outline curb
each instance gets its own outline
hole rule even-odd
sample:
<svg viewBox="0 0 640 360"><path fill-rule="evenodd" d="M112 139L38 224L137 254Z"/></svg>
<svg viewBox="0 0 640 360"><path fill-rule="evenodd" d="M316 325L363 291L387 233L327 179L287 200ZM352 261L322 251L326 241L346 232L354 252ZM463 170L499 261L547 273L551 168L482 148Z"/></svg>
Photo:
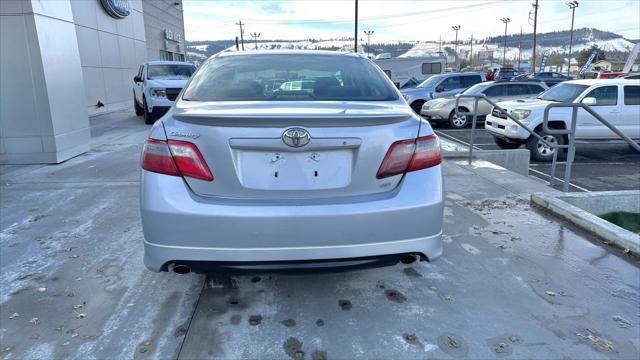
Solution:
<svg viewBox="0 0 640 360"><path fill-rule="evenodd" d="M640 236L607 221L589 212L562 200L561 197L572 197L571 193L558 196L554 196L548 194L536 193L531 195L531 202L553 213L583 229L596 235L601 238L607 243L611 243L637 256L640 256ZM613 194L621 192L592 192L588 194L595 197L605 195L609 193ZM629 191L635 195L640 195L640 191ZM585 197L587 194L577 194L577 197Z"/></svg>

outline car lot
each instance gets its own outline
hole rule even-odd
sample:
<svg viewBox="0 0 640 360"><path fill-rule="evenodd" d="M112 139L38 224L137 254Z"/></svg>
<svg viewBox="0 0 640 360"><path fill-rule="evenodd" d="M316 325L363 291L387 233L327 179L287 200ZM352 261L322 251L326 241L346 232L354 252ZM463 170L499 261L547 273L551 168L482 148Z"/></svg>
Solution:
<svg viewBox="0 0 640 360"><path fill-rule="evenodd" d="M151 273L142 266L142 234L138 210L139 162L140 146L149 129L131 110L92 118L93 150L60 165L8 166L0 167L0 246L0 285L3 290L0 300L0 354L6 359L59 358L181 358L292 358L296 359L391 358L637 358L640 353L640 267L638 260L601 243L596 239L529 206L528 194L533 191L554 191L536 181L479 162L472 167L448 159L444 165L447 194L444 229L444 255L439 261L341 273L214 275Z"/></svg>
<svg viewBox="0 0 640 360"><path fill-rule="evenodd" d="M616 143L612 144L578 144L574 163L572 169L571 184L571 191L596 191L619 190L637 190L640 183L640 154L626 144ZM443 125L433 124L438 134L444 138L462 143L466 145L470 142L471 134L471 128L461 129L450 129ZM478 123L474 139L475 149L499 149L495 144L491 135L485 130L483 123ZM551 167L550 163L536 162L532 161L530 165L530 175L548 181ZM564 177L564 165L558 165L555 176Z"/></svg>

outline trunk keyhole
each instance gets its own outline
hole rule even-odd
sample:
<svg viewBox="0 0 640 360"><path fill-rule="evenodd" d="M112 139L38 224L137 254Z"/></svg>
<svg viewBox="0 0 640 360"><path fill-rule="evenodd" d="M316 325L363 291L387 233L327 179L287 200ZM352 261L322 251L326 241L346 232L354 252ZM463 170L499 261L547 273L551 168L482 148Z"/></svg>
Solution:
<svg viewBox="0 0 640 360"><path fill-rule="evenodd" d="M317 177L318 175L318 171L314 171L314 176Z"/></svg>
<svg viewBox="0 0 640 360"><path fill-rule="evenodd" d="M276 172L278 171L274 172L274 177L277 178L278 176L278 172Z"/></svg>

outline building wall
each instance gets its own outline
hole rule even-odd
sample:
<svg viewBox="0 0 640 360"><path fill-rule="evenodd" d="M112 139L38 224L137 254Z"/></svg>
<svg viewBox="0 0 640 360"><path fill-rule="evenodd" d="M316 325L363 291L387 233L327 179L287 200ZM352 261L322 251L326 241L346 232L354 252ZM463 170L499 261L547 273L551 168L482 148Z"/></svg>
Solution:
<svg viewBox="0 0 640 360"><path fill-rule="evenodd" d="M75 25L85 87L85 102L90 115L131 107L133 99L133 79L140 64L146 60L147 56L145 40L144 19L141 0L131 0L131 14L123 19L117 19L110 16L102 6L99 0L71 0L71 6ZM98 102L103 103L104 107L97 107Z"/></svg>
<svg viewBox="0 0 640 360"><path fill-rule="evenodd" d="M142 0L147 51L147 60L184 60L186 51L184 40L184 23L182 9L182 1L170 0ZM166 29L175 35L171 37L177 40L167 39L165 34ZM162 58L161 51L168 52L163 55L168 55L172 58ZM174 4L179 2L179 6Z"/></svg>
<svg viewBox="0 0 640 360"><path fill-rule="evenodd" d="M71 7L69 0L49 1L27 0L1 0L0 8L0 163L18 164L39 163L57 163L89 150L90 133L88 117L84 101L85 90L80 57Z"/></svg>

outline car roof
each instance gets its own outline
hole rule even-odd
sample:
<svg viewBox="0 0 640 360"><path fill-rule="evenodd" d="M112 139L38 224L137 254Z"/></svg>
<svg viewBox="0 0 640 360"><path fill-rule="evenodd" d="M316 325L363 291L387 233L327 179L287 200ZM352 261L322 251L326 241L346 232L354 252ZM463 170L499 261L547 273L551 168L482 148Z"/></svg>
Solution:
<svg viewBox="0 0 640 360"><path fill-rule="evenodd" d="M144 64L149 65L193 65L192 63L183 61L163 61L157 60L155 61L149 61L144 63Z"/></svg>
<svg viewBox="0 0 640 360"><path fill-rule="evenodd" d="M251 50L249 51L224 51L214 55L213 57L245 56L266 55L301 55L316 56L320 55L325 56L345 56L363 58L365 57L363 55L351 52L341 51L319 50Z"/></svg>
<svg viewBox="0 0 640 360"><path fill-rule="evenodd" d="M480 72L448 72L450 73L436 74L435 75L451 76L455 76L474 75L482 75L482 73Z"/></svg>
<svg viewBox="0 0 640 360"><path fill-rule="evenodd" d="M618 84L624 84L637 83L637 80L629 79L617 78L612 79L589 79L571 80L563 82L564 83L584 85L590 86L594 85L603 84L611 84L609 85Z"/></svg>

